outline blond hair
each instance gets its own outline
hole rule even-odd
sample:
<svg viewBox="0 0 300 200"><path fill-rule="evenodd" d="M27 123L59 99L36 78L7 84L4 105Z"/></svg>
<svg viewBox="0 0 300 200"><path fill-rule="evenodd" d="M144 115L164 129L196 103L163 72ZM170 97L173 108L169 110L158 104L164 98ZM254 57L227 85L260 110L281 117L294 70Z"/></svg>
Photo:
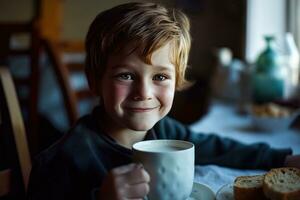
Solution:
<svg viewBox="0 0 300 200"><path fill-rule="evenodd" d="M94 91L97 91L99 86L98 84L101 79L105 69L108 57L120 50L126 45L130 43L134 44L133 50L139 49L140 55L146 63L150 64L152 53L169 42L173 42L171 58L176 70L176 90L184 89L189 83L185 78L186 71L191 42L189 30L190 26L189 21L185 14L178 10L168 10L163 6L153 3L127 3L112 8L101 13L95 18L90 27L86 37L86 67L85 69L90 88Z"/></svg>

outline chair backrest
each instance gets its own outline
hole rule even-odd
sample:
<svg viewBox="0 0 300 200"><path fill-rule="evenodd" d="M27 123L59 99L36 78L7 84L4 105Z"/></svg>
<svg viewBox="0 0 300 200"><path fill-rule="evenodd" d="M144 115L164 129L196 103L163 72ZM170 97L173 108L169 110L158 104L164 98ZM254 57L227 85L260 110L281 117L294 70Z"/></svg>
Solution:
<svg viewBox="0 0 300 200"><path fill-rule="evenodd" d="M8 69L4 67L0 67L0 129L0 149L1 153L0 156L6 160L4 164L2 159L0 165L0 196L5 195L13 191L20 191L25 194L27 188L31 167L31 162L24 125L19 103L17 97L15 87L10 73ZM12 188L17 185L23 188L19 189ZM16 177L17 181L21 181L21 183L16 183L15 184L16 180L11 180ZM11 166L13 165L19 165L17 166ZM22 177L17 177L19 175Z"/></svg>
<svg viewBox="0 0 300 200"><path fill-rule="evenodd" d="M70 75L68 70L64 63L62 61L62 52L58 45L54 43L50 40L45 39L44 41L43 39L43 45L49 57L52 66L53 66L55 74L59 84L60 90L62 91L64 102L66 109L68 117L69 124L71 125L75 123L79 116L77 105L78 100L74 91L71 86L70 81Z"/></svg>
<svg viewBox="0 0 300 200"><path fill-rule="evenodd" d="M87 100L89 105L87 109L91 109L97 102L97 98L92 94L87 85L87 81L84 74L84 59L81 58L85 56L85 52L83 42L77 41L63 41L56 43L52 40L45 38L42 41L42 45L46 51L47 54L56 76L58 83L58 85L62 93L65 106L69 123L69 125L73 125L75 123L82 113L80 113L80 104ZM72 84L72 80L76 80L81 84L79 88L77 88ZM74 75L81 75L76 79L74 79ZM64 59L66 54L69 56L69 59Z"/></svg>
<svg viewBox="0 0 300 200"><path fill-rule="evenodd" d="M73 125L81 115L88 111L95 105L97 101L96 97L92 94L87 86L87 82L84 73L84 63L85 49L83 40L69 40L62 38L63 22L63 13L65 4L63 0L42 0L39 6L40 14L39 18L41 23L40 25L42 38L42 44L50 61L56 76L59 88L62 93L64 103L66 110L69 125Z"/></svg>
<svg viewBox="0 0 300 200"><path fill-rule="evenodd" d="M34 20L29 22L1 22L0 25L0 62L8 68L13 69L14 72L13 77L18 95L19 102L22 106L22 110L26 113L26 120L24 117L24 120L28 128L27 130L30 134L29 142L31 147L31 152L35 153L37 146L37 135L38 113L38 97L40 73L39 65L40 55L40 38L38 21ZM23 35L28 39L28 45L19 44L23 42L16 42L16 36ZM19 60L17 66L13 61L17 60Z"/></svg>
<svg viewBox="0 0 300 200"><path fill-rule="evenodd" d="M77 74L84 72L84 65L82 61L76 62L73 60L65 62L64 54L80 54L84 56L84 45L83 41L66 41L61 38L62 23L64 0L41 0L39 1L35 1L36 12L31 22L17 23L8 22L8 23L0 22L0 60L6 58L10 55L30 54L30 72L28 77L20 79L14 76L16 87L27 85L30 89L27 100L19 96L20 102L22 106L22 112L24 107L28 107L28 130L31 155L35 155L39 146L39 137L37 132L38 118L39 89L41 73L39 60L42 50L46 50L46 53L54 69L55 74L57 78L60 89L63 95L63 100L66 108L69 124L72 125L80 117L80 111L79 104L83 101L91 99L93 105L94 99L92 93L85 87L76 88L72 86L72 80L74 72ZM29 33L31 41L28 50L10 50L10 36L16 33L25 33Z"/></svg>
<svg viewBox="0 0 300 200"><path fill-rule="evenodd" d="M28 141L30 145L30 151L31 155L37 154L41 145L41 136L39 135L39 121L40 117L38 107L40 105L39 92L42 75L41 57L43 48L42 39L46 39L52 42L58 42L61 34L62 19L63 9L62 11L63 0L38 0L33 3L34 10L32 19L28 21L0 21L0 64L7 66L11 71L21 106L27 131L29 136ZM76 116L74 113L72 116Z"/></svg>

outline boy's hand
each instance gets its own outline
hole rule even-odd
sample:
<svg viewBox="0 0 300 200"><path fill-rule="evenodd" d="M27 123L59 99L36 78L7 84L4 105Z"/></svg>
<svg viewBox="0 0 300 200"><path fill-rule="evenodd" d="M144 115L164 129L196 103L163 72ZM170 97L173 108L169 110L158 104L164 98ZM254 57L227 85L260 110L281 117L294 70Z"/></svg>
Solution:
<svg viewBox="0 0 300 200"><path fill-rule="evenodd" d="M285 164L283 164L287 167L293 167L300 168L300 155L290 155L288 156L287 156L285 160Z"/></svg>
<svg viewBox="0 0 300 200"><path fill-rule="evenodd" d="M115 168L109 172L107 176L104 180L102 186L101 186L99 195L100 199L111 200L130 200L128 199L137 200L141 200L148 194L149 190L149 185L150 177L141 164L130 164Z"/></svg>

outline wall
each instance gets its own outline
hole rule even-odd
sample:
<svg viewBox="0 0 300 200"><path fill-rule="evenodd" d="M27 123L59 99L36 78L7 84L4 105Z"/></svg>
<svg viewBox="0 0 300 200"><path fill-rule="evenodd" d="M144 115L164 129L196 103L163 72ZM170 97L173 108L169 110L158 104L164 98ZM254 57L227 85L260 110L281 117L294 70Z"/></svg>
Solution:
<svg viewBox="0 0 300 200"><path fill-rule="evenodd" d="M286 29L286 0L247 0L247 24L246 39L247 37L246 44L246 59L250 62L254 61L265 46L264 37L266 35L274 35L277 41L278 45L281 45Z"/></svg>
<svg viewBox="0 0 300 200"><path fill-rule="evenodd" d="M34 11L33 6L33 0L8 0L10 1L4 0L0 0L0 22L3 21L26 21L31 19L33 11Z"/></svg>
<svg viewBox="0 0 300 200"><path fill-rule="evenodd" d="M68 39L83 39L85 36L88 28L90 24L97 14L104 10L108 9L116 5L128 2L132 2L133 0L111 0L107 1L91 0L64 0L64 19L63 38ZM163 0L163 2L169 5L172 0ZM145 2L145 0L135 0L137 2Z"/></svg>
<svg viewBox="0 0 300 200"><path fill-rule="evenodd" d="M89 25L98 13L115 5L122 3L129 2L129 0L111 0L107 1L91 0L64 0L64 8L63 25L64 23L63 30L63 34L62 34L64 39L83 39L85 36Z"/></svg>

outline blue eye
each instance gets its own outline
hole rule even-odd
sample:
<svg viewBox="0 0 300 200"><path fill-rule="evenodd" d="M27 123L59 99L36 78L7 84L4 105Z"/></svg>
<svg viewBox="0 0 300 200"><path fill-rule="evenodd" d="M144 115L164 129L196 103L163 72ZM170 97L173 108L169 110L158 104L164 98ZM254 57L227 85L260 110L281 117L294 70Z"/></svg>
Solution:
<svg viewBox="0 0 300 200"><path fill-rule="evenodd" d="M166 75L160 74L158 74L154 76L153 79L153 80L158 81L163 81L167 79L168 77Z"/></svg>
<svg viewBox="0 0 300 200"><path fill-rule="evenodd" d="M118 79L125 80L133 80L133 75L129 73L123 73L119 74L116 76Z"/></svg>

